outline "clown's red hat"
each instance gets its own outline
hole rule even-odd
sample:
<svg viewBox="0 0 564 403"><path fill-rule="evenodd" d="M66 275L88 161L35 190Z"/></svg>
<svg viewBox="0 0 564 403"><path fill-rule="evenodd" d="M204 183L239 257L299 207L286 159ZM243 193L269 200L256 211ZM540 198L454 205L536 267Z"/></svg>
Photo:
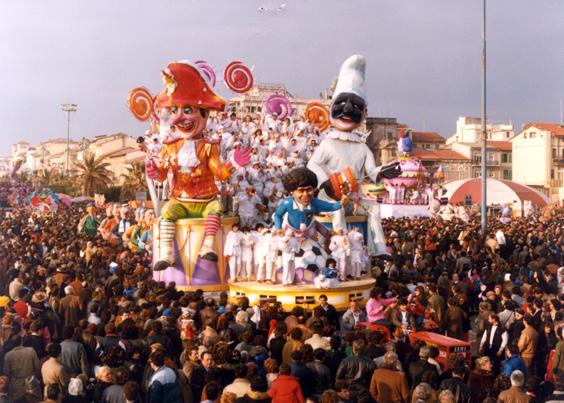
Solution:
<svg viewBox="0 0 564 403"><path fill-rule="evenodd" d="M189 105L212 110L223 111L225 107L225 101L215 93L209 84L196 67L186 62L174 62L169 64L163 72L163 78L165 85L165 89L157 97L157 105L160 107L165 107L173 105Z"/></svg>

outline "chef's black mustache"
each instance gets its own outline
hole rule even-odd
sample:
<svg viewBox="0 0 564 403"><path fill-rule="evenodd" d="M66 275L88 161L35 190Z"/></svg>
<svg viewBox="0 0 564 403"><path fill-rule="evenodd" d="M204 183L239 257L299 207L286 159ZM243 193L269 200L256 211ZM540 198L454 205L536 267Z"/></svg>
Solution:
<svg viewBox="0 0 564 403"><path fill-rule="evenodd" d="M340 93L335 99L331 108L331 118L338 119L345 117L356 123L361 123L366 104L364 100L358 95L351 93Z"/></svg>

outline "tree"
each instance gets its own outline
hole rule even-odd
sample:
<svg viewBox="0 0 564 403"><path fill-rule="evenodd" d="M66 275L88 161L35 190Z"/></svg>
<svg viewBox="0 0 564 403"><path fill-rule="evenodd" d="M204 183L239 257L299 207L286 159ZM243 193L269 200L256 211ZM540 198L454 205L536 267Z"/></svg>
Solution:
<svg viewBox="0 0 564 403"><path fill-rule="evenodd" d="M137 192L147 191L147 184L145 174L145 163L138 161L129 164L126 168L126 172L121 175L123 179L123 184L122 189L121 198L125 200L132 199L134 198Z"/></svg>
<svg viewBox="0 0 564 403"><path fill-rule="evenodd" d="M49 187L49 186L53 184L54 179L53 176L54 176L52 170L48 169L42 169L37 171L33 174L33 178L32 181L37 188Z"/></svg>
<svg viewBox="0 0 564 403"><path fill-rule="evenodd" d="M96 193L102 193L113 181L113 174L109 168L109 163L103 161L102 157L97 158L94 154L89 153L84 155L84 160L81 162L76 162L75 166L78 172L76 178L84 196L92 196Z"/></svg>

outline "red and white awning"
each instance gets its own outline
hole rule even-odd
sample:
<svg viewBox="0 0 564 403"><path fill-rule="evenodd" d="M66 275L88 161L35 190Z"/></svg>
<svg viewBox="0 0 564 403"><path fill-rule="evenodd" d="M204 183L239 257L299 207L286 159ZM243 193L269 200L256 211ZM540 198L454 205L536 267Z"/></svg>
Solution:
<svg viewBox="0 0 564 403"><path fill-rule="evenodd" d="M487 183L487 205L501 205L519 201L522 203L529 201L534 205L538 207L544 207L549 203L548 198L540 192L532 188L512 181L488 178ZM481 204L482 191L481 188L481 178L475 179L466 179L449 182L443 185L447 190L446 196L451 204L465 203L471 199L471 204Z"/></svg>

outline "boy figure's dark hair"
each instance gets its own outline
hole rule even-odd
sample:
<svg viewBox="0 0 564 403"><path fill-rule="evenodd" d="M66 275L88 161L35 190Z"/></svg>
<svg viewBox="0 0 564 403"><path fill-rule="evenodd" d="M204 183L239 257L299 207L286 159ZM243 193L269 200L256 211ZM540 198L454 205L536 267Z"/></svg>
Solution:
<svg viewBox="0 0 564 403"><path fill-rule="evenodd" d="M289 172L286 176L283 183L285 190L291 193L297 189L301 187L308 187L310 186L316 189L318 185L318 181L316 176L314 172L306 168L302 167L301 168L297 168Z"/></svg>

